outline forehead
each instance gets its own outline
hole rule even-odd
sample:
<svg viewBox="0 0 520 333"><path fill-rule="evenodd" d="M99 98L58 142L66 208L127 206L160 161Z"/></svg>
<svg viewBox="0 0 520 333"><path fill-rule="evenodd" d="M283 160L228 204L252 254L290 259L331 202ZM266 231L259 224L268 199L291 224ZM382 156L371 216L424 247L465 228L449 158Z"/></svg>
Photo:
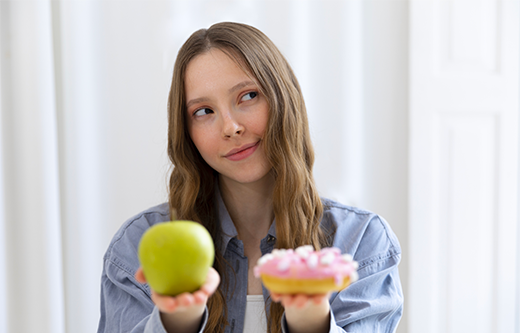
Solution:
<svg viewBox="0 0 520 333"><path fill-rule="evenodd" d="M240 64L240 62L233 57L219 49L213 48L208 51L197 56L190 61L187 66L184 80L187 95L191 91L197 88L210 87L217 85L222 85L231 84L238 80L248 79L256 82L253 76L245 71L245 66Z"/></svg>

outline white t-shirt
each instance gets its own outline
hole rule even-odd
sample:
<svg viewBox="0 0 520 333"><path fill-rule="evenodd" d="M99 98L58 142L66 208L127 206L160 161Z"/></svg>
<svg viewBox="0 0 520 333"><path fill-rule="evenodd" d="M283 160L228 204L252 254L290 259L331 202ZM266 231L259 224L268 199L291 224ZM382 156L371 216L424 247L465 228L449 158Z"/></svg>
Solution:
<svg viewBox="0 0 520 333"><path fill-rule="evenodd" d="M247 300L245 314L244 328L243 332L252 333L267 333L267 323L265 311L265 306L264 299L262 295L247 295Z"/></svg>

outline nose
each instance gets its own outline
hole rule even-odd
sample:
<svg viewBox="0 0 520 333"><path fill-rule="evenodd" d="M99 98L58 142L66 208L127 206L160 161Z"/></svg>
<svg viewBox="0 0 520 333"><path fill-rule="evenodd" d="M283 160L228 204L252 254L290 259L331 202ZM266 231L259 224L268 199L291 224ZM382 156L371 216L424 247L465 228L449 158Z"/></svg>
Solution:
<svg viewBox="0 0 520 333"><path fill-rule="evenodd" d="M224 137L228 138L242 134L244 131L244 127L231 115L232 114L228 112L223 114L223 129L222 127L223 135Z"/></svg>

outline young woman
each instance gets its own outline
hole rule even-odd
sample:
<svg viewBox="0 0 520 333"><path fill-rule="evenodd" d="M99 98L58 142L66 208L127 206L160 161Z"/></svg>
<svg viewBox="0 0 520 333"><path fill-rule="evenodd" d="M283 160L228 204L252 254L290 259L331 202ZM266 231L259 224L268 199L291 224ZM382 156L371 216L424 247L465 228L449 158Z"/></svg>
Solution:
<svg viewBox="0 0 520 333"><path fill-rule="evenodd" d="M397 238L383 219L372 213L347 206L319 197L312 175L314 155L309 132L305 105L298 82L285 58L265 35L253 27L236 23L220 23L194 33L180 49L175 65L169 100L168 154L174 166L170 180L168 203L151 208L126 222L114 237L105 255L102 279L101 316L98 332L272 332L311 333L328 332L394 332L401 317L403 300L397 266L402 254ZM194 220L204 225L211 233L216 247L214 268L210 269L205 285L198 292L170 297L157 294L147 285L137 257L137 247L141 236L150 225L171 220L173 212L178 219ZM359 262L359 280L341 292L323 295L283 295L270 293L253 274L253 268L260 257L276 248L295 248L309 243L317 249L327 246L336 246ZM261 299L260 316L254 309L254 299Z"/></svg>

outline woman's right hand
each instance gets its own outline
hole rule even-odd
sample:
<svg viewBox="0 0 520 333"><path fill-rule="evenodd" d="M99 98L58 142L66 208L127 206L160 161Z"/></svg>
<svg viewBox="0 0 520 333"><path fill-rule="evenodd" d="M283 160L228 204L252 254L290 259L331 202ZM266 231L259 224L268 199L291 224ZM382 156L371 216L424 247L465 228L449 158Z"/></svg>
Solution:
<svg viewBox="0 0 520 333"><path fill-rule="evenodd" d="M216 290L220 282L220 277L216 270L212 267L209 267L208 274L205 282L201 287L201 288L193 293L183 293L176 296L171 296L161 295L152 290L152 300L162 313L172 313L194 305L205 305L208 299ZM146 283L146 279L141 266L135 274L136 280L141 283Z"/></svg>
<svg viewBox="0 0 520 333"><path fill-rule="evenodd" d="M161 313L161 317L164 327L169 331L196 332L200 325L200 321L209 297L215 292L220 282L220 277L217 271L213 267L209 267L208 274L206 280L199 290L192 293L185 292L176 296L170 296L158 294L152 288L152 300L155 304ZM135 274L136 280L141 283L146 283L146 279L141 266Z"/></svg>

